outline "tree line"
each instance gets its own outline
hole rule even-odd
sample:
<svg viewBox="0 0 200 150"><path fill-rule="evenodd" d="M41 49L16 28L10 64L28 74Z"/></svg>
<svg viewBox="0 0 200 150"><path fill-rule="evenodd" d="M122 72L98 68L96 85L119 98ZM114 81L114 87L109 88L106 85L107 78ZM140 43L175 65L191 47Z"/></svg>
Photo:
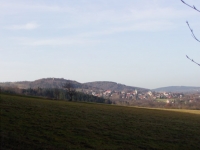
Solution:
<svg viewBox="0 0 200 150"><path fill-rule="evenodd" d="M0 89L1 93L10 94L14 94L30 96L44 97L45 98L55 100L59 100L76 101L93 102L97 103L101 103L112 104L112 103L109 99L105 99L101 97L97 97L92 95L90 95L80 92L77 91L71 87L70 86L70 90L63 86L65 88L41 88L39 87L34 89L32 88L24 89L20 89L16 87L0 87ZM73 90L73 94L72 92Z"/></svg>

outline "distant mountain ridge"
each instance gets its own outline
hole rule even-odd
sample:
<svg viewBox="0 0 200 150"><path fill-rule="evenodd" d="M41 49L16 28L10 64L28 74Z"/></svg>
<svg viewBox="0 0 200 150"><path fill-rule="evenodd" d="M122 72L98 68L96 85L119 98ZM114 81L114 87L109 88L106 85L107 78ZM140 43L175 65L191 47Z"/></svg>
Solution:
<svg viewBox="0 0 200 150"><path fill-rule="evenodd" d="M106 81L101 81L84 83L80 83L76 81L71 80L67 80L63 78L44 78L33 81L26 81L12 82L8 82L0 83L0 86L4 87L7 86L12 87L16 87L21 89L36 88L40 87L41 88L62 88L63 84L70 81L75 88L86 89L106 90L117 91L132 91L136 89L139 91L148 91L149 89L142 88L138 87L128 86L114 82Z"/></svg>
<svg viewBox="0 0 200 150"><path fill-rule="evenodd" d="M41 88L62 88L63 84L70 81L75 88L83 89L96 90L102 90L121 91L132 91L136 89L137 90L143 92L150 90L150 89L143 88L139 87L129 86L122 84L114 82L108 81L97 81L93 82L81 83L78 82L73 80L69 80L62 78L43 78L33 81L29 81L9 82L2 82L1 81L0 86L4 87L7 86L12 87L16 87L21 89L36 88L40 87ZM190 93L195 92L200 92L200 87L182 86L167 86L169 87L164 87L153 89L151 89L151 91L160 92L186 92Z"/></svg>
<svg viewBox="0 0 200 150"><path fill-rule="evenodd" d="M186 92L191 93L196 92L200 92L200 87L185 86L167 86L169 87L164 87L153 89L152 90L152 91L161 92L184 92L182 93Z"/></svg>

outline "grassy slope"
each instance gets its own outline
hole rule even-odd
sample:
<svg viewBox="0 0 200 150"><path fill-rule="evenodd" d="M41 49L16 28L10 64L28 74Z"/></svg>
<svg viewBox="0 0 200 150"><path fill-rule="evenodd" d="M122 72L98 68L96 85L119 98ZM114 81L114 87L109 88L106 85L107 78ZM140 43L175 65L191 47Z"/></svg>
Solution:
<svg viewBox="0 0 200 150"><path fill-rule="evenodd" d="M1 115L1 149L121 149L200 149L200 115L194 114L170 111L165 111L157 109L151 109L128 107L113 106L109 105L96 104L72 102L56 101L47 100L35 98L3 95L2 94L0 103Z"/></svg>

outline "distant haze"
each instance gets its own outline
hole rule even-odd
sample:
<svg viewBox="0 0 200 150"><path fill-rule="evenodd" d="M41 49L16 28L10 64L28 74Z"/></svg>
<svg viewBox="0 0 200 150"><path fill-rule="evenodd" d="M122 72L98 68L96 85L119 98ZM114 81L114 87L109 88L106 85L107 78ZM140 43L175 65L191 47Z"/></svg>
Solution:
<svg viewBox="0 0 200 150"><path fill-rule="evenodd" d="M153 89L154 91L159 92L190 92L191 93L200 92L200 87L196 87L182 86L171 86L167 87L163 87L155 89Z"/></svg>

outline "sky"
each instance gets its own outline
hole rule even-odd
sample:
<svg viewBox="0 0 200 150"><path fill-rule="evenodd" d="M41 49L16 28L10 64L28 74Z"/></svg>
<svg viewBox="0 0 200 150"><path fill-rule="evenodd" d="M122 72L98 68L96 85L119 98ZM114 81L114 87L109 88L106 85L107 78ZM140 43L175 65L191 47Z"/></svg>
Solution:
<svg viewBox="0 0 200 150"><path fill-rule="evenodd" d="M179 0L85 0L0 0L0 82L15 81L33 81L42 78L54 77L75 80L82 83L96 81L111 81L127 85L153 89L154 88L169 86L200 86L200 67L186 58L186 54L200 64L200 43L193 38L189 29L186 23L188 21L196 36L200 38L200 13L186 6ZM200 0L184 0L189 4L194 5L200 9Z"/></svg>

